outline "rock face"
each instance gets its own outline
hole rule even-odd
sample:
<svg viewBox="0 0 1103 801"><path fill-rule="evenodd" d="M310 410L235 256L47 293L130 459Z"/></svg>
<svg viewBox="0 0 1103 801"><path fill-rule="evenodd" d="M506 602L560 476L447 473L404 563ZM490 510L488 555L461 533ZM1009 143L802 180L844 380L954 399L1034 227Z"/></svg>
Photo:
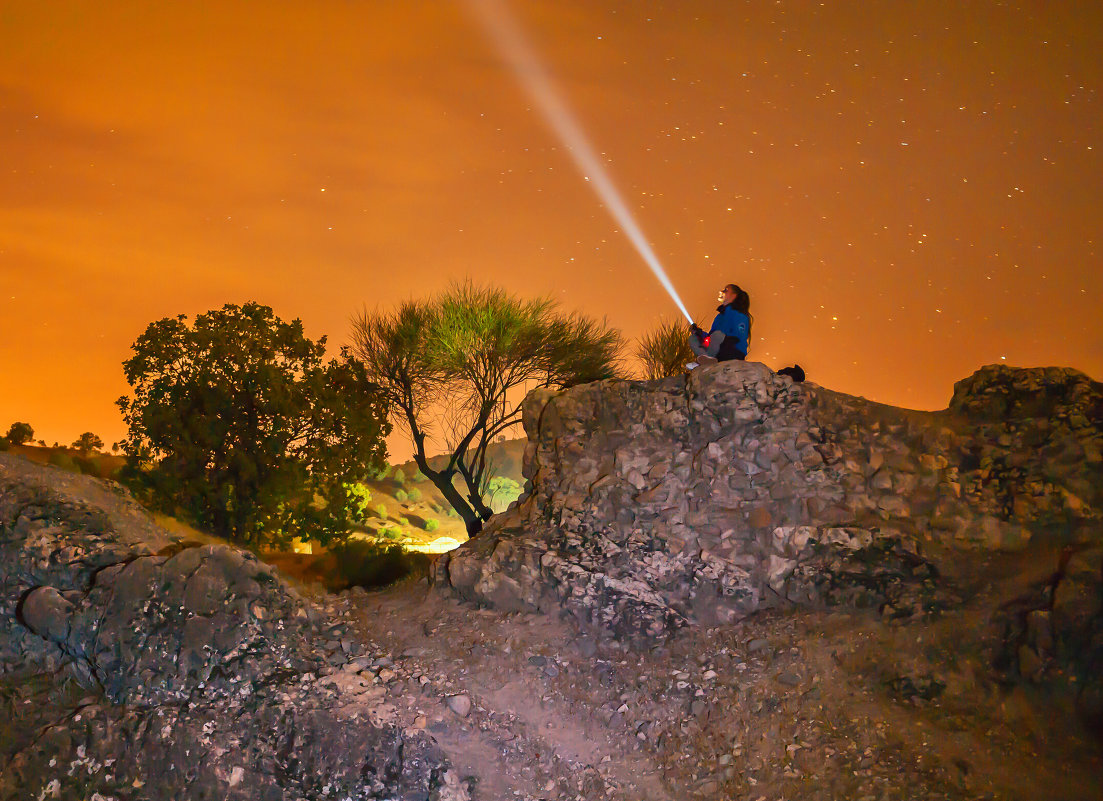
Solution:
<svg viewBox="0 0 1103 801"><path fill-rule="evenodd" d="M424 799L441 797L446 766L441 752L425 733L406 733L387 723L385 710L358 705L352 712L321 646L317 612L252 555L226 546L175 547L153 552L168 536L147 530L143 535L152 545L136 542L119 525L144 516L126 498L111 499L109 512L80 503L51 488L58 475L0 453L0 679L9 680L61 673L77 683L85 697L22 743L3 743L0 798L205 798L266 799L334 797Z"/></svg>
<svg viewBox="0 0 1103 801"><path fill-rule="evenodd" d="M896 409L779 376L759 363L730 362L660 382L599 382L556 393L537 391L525 401L527 493L510 510L492 519L481 535L438 561L436 580L472 600L504 609L563 612L620 636L649 638L686 624L715 625L785 602L879 606L889 615L911 615L953 600L931 555L952 550L1017 550L1042 533L1060 529L1071 541L1098 523L1103 505L1103 386L1074 370L986 367L957 385L948 411L927 413Z"/></svg>

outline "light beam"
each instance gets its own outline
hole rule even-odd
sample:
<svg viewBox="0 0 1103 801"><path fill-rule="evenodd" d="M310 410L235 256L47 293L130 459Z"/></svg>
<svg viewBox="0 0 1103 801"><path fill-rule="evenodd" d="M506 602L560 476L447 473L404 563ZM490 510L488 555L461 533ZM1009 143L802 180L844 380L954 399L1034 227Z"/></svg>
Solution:
<svg viewBox="0 0 1103 801"><path fill-rule="evenodd" d="M466 0L467 5L523 87L531 97L547 123L565 146L574 163L664 288L689 322L694 322L660 262L612 181L573 113L527 39L520 25L503 0Z"/></svg>

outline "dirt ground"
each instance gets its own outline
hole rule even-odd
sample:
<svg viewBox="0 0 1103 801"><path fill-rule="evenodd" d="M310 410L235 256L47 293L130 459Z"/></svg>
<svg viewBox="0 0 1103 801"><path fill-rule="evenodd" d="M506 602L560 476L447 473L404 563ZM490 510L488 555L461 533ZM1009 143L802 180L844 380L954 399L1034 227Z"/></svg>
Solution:
<svg viewBox="0 0 1103 801"><path fill-rule="evenodd" d="M386 654L374 679L404 726L431 730L478 799L813 799L1103 799L1103 747L1077 725L1068 693L1054 688L1002 685L991 667L993 610L1051 571L1053 553L1033 552L970 566L965 605L928 621L886 622L873 610L855 613L775 610L726 628L685 630L645 651L635 650L562 619L481 609L433 590L422 580L382 591L319 597L333 616L334 634L363 640L371 652Z"/></svg>

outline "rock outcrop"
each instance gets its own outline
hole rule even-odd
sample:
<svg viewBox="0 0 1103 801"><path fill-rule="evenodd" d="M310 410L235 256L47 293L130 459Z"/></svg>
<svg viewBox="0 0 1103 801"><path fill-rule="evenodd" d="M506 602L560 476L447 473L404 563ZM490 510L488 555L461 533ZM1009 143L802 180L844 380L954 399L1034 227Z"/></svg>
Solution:
<svg viewBox="0 0 1103 801"><path fill-rule="evenodd" d="M471 600L505 609L559 611L626 637L653 637L683 625L724 623L784 602L878 606L893 616L921 613L953 600L952 582L939 580L939 556L953 551L1022 550L1035 536L1060 534L1071 542L1098 523L1103 505L1103 386L1075 370L987 367L957 385L948 411L920 412L889 407L778 376L760 363L731 362L659 382L600 382L560 392L534 392L525 402L527 493L509 511L492 519L480 536L440 560L436 579Z"/></svg>
<svg viewBox="0 0 1103 801"><path fill-rule="evenodd" d="M386 708L347 691L364 683L355 671L372 663L371 654L358 655L348 671L335 668L320 645L325 636L317 611L251 554L225 546L172 546L133 502L122 495L104 498L98 507L73 498L104 493L93 485L73 494L58 490L59 474L0 453L0 680L25 687L41 676L65 677L78 687L83 696L34 729L21 728L22 741L5 743L0 756L0 798L215 798L228 799L353 798L429 799L464 795L448 785L444 756L426 732L406 732L389 723ZM0 692L0 712L11 735L26 703Z"/></svg>

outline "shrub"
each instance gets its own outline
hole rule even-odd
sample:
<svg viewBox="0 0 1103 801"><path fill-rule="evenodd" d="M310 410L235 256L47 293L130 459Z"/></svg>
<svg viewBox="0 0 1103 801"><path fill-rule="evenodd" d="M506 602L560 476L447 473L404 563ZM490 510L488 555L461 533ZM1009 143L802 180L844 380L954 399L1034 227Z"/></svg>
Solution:
<svg viewBox="0 0 1103 801"><path fill-rule="evenodd" d="M416 482L424 482L428 480L422 471L418 468L413 475L412 480Z"/></svg>
<svg viewBox="0 0 1103 801"><path fill-rule="evenodd" d="M401 503L405 503L408 499L408 493L400 488L395 494L395 499Z"/></svg>
<svg viewBox="0 0 1103 801"><path fill-rule="evenodd" d="M430 559L424 554L404 551L400 546L378 544L363 540L349 540L331 550L336 557L338 572L348 585L368 588L381 587L412 575L426 575Z"/></svg>
<svg viewBox="0 0 1103 801"><path fill-rule="evenodd" d="M397 526L389 525L383 525L378 531L378 535L386 539L397 540L402 539L402 532Z"/></svg>
<svg viewBox="0 0 1103 801"><path fill-rule="evenodd" d="M424 527L425 531L430 532L436 531L439 527L439 521L435 518L428 518L425 520Z"/></svg>
<svg viewBox="0 0 1103 801"><path fill-rule="evenodd" d="M5 438L0 438L0 451L6 451L10 449L10 445L9 441Z"/></svg>
<svg viewBox="0 0 1103 801"><path fill-rule="evenodd" d="M694 355L689 345L689 332L684 323L677 319L671 320L659 320L655 326L636 342L636 355L643 366L646 380L655 380L670 377L684 373L686 364L694 359Z"/></svg>
<svg viewBox="0 0 1103 801"><path fill-rule="evenodd" d="M98 462L94 459L80 456L75 456L73 460L75 468L84 474L96 477L100 477L101 473Z"/></svg>
<svg viewBox="0 0 1103 801"><path fill-rule="evenodd" d="M421 491L416 488L410 488L406 493L407 497L410 502L415 503L421 500L422 496Z"/></svg>
<svg viewBox="0 0 1103 801"><path fill-rule="evenodd" d="M388 511L386 505L380 503L376 508L376 513L381 519L386 520L388 517Z"/></svg>
<svg viewBox="0 0 1103 801"><path fill-rule="evenodd" d="M400 468L395 468L393 475L393 479L396 484L400 485L404 485L406 481L406 477L404 471Z"/></svg>
<svg viewBox="0 0 1103 801"><path fill-rule="evenodd" d="M397 522L402 526L409 526L409 521L407 517L399 517Z"/></svg>

